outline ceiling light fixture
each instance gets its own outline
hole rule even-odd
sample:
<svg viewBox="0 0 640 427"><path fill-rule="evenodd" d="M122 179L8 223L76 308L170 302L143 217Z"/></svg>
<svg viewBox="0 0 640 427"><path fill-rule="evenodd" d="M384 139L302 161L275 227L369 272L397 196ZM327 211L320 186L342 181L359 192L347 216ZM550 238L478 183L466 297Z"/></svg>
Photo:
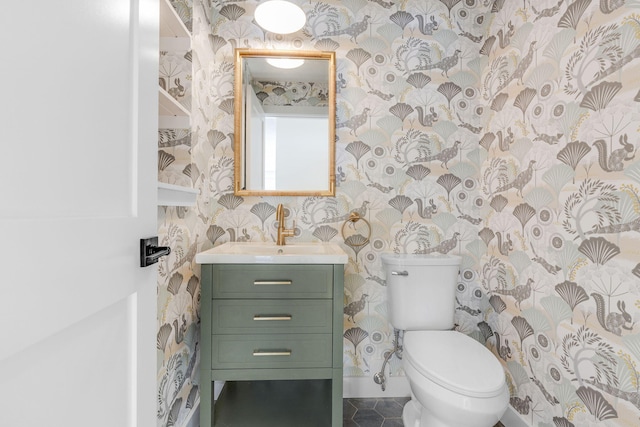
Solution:
<svg viewBox="0 0 640 427"><path fill-rule="evenodd" d="M256 22L264 29L270 32L280 34L288 34L293 33L301 29L306 24L306 16L304 12L299 6L284 0L270 0L261 3L256 7L254 17Z"/></svg>
<svg viewBox="0 0 640 427"><path fill-rule="evenodd" d="M304 64L304 59L286 58L266 58L266 62L274 67L284 69L292 69L300 67Z"/></svg>

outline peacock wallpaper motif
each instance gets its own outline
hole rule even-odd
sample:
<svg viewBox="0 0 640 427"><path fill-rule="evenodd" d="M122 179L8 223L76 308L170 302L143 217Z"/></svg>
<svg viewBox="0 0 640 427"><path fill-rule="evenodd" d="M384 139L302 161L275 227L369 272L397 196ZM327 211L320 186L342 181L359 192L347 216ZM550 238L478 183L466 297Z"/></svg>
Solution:
<svg viewBox="0 0 640 427"><path fill-rule="evenodd" d="M177 138L190 132L189 157L173 160L175 174L182 173L201 193L194 208L159 208L161 243L175 249L161 264L158 291L158 426L179 425L197 400L200 278L194 254L228 241L274 241L276 205L282 202L287 208L287 224L297 223L295 241L330 241L340 244L350 256L345 275L344 328L344 375L374 379L396 338L387 318L385 279L380 259L381 252L460 254L464 258L456 294L456 328L486 345L503 364L511 394L511 407L532 427L636 426L640 421L640 97L640 0L293 0L307 13L307 24L299 33L283 36L266 33L252 21L257 1L194 0L187 14L193 28L192 73L180 79L191 91L191 130L173 130ZM330 50L337 52L336 197L241 197L233 195L233 51L234 47ZM339 230L353 210L371 222L372 238L365 245L357 229L344 241ZM401 362L392 356L388 375L402 375Z"/></svg>

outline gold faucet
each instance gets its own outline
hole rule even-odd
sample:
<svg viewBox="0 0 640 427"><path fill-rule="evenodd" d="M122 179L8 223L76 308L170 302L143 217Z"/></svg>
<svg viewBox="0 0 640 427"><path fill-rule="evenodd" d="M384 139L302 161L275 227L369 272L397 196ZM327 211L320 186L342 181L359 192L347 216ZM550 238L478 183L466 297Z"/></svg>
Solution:
<svg viewBox="0 0 640 427"><path fill-rule="evenodd" d="M276 219L278 222L277 239L276 244L281 246L286 244L285 237L293 237L295 234L295 221L293 229L286 229L285 224L284 209L282 204L278 204L276 212Z"/></svg>

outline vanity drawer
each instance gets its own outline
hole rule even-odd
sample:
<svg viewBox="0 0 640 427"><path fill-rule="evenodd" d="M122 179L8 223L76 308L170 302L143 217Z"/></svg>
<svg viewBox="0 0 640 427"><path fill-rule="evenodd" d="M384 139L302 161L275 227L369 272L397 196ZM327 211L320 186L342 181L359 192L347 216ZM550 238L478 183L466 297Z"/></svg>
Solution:
<svg viewBox="0 0 640 427"><path fill-rule="evenodd" d="M271 298L331 298L333 282L333 265L266 265L246 264L216 265L213 270L213 281L212 298L250 298L254 299Z"/></svg>
<svg viewBox="0 0 640 427"><path fill-rule="evenodd" d="M242 300L212 300L212 334L298 333L331 333L332 323L332 300L253 300L246 299Z"/></svg>
<svg viewBox="0 0 640 427"><path fill-rule="evenodd" d="M212 369L224 369L305 368L319 368L332 366L332 334L273 334L271 335L213 335L212 340L212 356L211 365Z"/></svg>

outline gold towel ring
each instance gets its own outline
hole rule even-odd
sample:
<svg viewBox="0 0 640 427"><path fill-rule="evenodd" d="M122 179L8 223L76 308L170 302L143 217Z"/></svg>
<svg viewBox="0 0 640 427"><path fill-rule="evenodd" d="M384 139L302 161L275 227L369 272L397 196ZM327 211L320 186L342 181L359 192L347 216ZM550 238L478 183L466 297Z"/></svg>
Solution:
<svg viewBox="0 0 640 427"><path fill-rule="evenodd" d="M345 226L349 223L353 224L361 220L367 225L368 229L368 233L363 242L359 243L349 243L350 246L363 246L369 243L372 231L370 223L366 219L362 217L356 212L351 212L349 218L343 224L341 232L343 239L346 243L347 238L345 236Z"/></svg>

